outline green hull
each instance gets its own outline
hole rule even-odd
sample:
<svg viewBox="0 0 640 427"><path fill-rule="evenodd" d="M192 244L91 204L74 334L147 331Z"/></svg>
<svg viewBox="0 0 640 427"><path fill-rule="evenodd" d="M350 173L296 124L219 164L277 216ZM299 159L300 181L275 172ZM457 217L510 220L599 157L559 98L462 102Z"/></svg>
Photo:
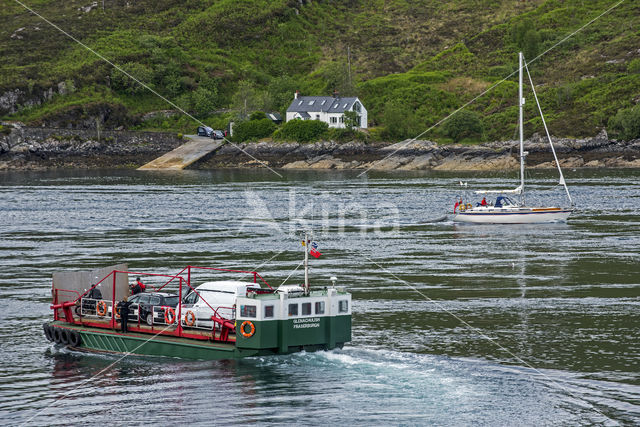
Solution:
<svg viewBox="0 0 640 427"><path fill-rule="evenodd" d="M259 355L265 353L259 350L239 349L233 344L219 343L182 338L136 333L123 334L117 331L73 325L55 320L48 325L76 331L80 334L80 345L76 348L93 351L117 353L127 353L139 355L173 357L200 360L234 359ZM265 354L273 354L271 351Z"/></svg>
<svg viewBox="0 0 640 427"><path fill-rule="evenodd" d="M49 327L56 327L77 332L80 337L80 344L74 348L102 352L171 357L199 360L237 359L254 356L265 355L288 354L304 350L310 351L342 347L343 343L310 345L304 342L293 342L294 345L285 345L281 342L279 347L269 348L240 348L233 344L158 335L144 334L131 332L123 334L118 331L75 325L60 321L48 322ZM245 340L254 342L258 340Z"/></svg>

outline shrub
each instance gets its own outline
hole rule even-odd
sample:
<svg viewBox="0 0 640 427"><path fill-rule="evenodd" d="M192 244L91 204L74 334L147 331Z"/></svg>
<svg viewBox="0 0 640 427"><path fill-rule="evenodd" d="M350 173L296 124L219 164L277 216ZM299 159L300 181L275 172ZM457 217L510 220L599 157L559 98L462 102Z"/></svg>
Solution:
<svg viewBox="0 0 640 427"><path fill-rule="evenodd" d="M177 139L180 140L184 139L183 138L183 134L182 133L178 133L177 135Z"/></svg>
<svg viewBox="0 0 640 427"><path fill-rule="evenodd" d="M271 136L276 129L276 125L269 119L252 120L241 122L235 125L233 139L236 141L241 142L251 140L256 140L270 136Z"/></svg>
<svg viewBox="0 0 640 427"><path fill-rule="evenodd" d="M294 120L287 122L274 134L274 138L286 141L309 142L319 140L328 133L328 124L317 120L309 120L305 121L301 120Z"/></svg>
<svg viewBox="0 0 640 427"><path fill-rule="evenodd" d="M630 140L640 138L640 105L635 105L637 106L627 109L622 109L618 110L617 114L609 119L608 125L609 131L624 140Z"/></svg>
<svg viewBox="0 0 640 427"><path fill-rule="evenodd" d="M119 92L133 95L145 93L146 89L130 77L114 67L111 72L110 80L113 88ZM152 79L153 81L153 74L147 66L134 62L130 62L123 65L121 68L129 74L145 84L153 88Z"/></svg>
<svg viewBox="0 0 640 427"><path fill-rule="evenodd" d="M249 120L254 121L252 120L257 120L266 119L267 117L265 113L261 111L256 111L250 114Z"/></svg>
<svg viewBox="0 0 640 427"><path fill-rule="evenodd" d="M456 143L465 138L477 136L481 136L483 131L483 125L480 116L475 112L467 110L461 110L448 119L443 126L443 130L446 136L452 138Z"/></svg>
<svg viewBox="0 0 640 427"><path fill-rule="evenodd" d="M629 74L640 74L640 58L636 58L629 62L628 67L627 65L627 70Z"/></svg>
<svg viewBox="0 0 640 427"><path fill-rule="evenodd" d="M344 143L345 142L355 141L368 142L369 136L365 133L354 129L340 128L330 128L328 131L328 136L331 140Z"/></svg>

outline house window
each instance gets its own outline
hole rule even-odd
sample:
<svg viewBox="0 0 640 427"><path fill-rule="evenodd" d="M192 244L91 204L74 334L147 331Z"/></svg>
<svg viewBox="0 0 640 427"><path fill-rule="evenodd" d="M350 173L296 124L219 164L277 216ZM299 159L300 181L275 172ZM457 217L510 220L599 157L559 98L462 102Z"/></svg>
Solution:
<svg viewBox="0 0 640 427"><path fill-rule="evenodd" d="M323 100L321 104L322 105L324 105L326 102L326 100Z"/></svg>
<svg viewBox="0 0 640 427"><path fill-rule="evenodd" d="M303 303L302 306L302 310L301 314L304 316L305 315L311 315L311 304L310 302L308 303Z"/></svg>
<svg viewBox="0 0 640 427"><path fill-rule="evenodd" d="M256 316L256 306L254 305L241 305L241 317L246 317L255 318Z"/></svg>
<svg viewBox="0 0 640 427"><path fill-rule="evenodd" d="M325 310L325 303L324 301L320 301L315 303L315 315L324 314Z"/></svg>
<svg viewBox="0 0 640 427"><path fill-rule="evenodd" d="M315 101L316 100L312 100L308 102L308 105L313 105Z"/></svg>
<svg viewBox="0 0 640 427"><path fill-rule="evenodd" d="M346 102L343 107L345 109L346 109L348 104Z"/></svg>
<svg viewBox="0 0 640 427"><path fill-rule="evenodd" d="M337 103L332 107L336 109L339 107L339 104Z"/></svg>
<svg viewBox="0 0 640 427"><path fill-rule="evenodd" d="M337 123L337 118L335 117L331 117L330 120L331 123L333 124Z"/></svg>
<svg viewBox="0 0 640 427"><path fill-rule="evenodd" d="M356 102L354 105L354 110L358 112L362 111L361 110L361 108L360 103Z"/></svg>
<svg viewBox="0 0 640 427"><path fill-rule="evenodd" d="M267 318L273 318L274 316L274 306L272 305L268 305L264 307L264 317Z"/></svg>
<svg viewBox="0 0 640 427"><path fill-rule="evenodd" d="M344 116L340 116L340 120L339 118L340 123L344 123Z"/></svg>
<svg viewBox="0 0 640 427"><path fill-rule="evenodd" d="M344 313L348 312L348 300L342 300L340 301L339 302L339 311L340 313Z"/></svg>
<svg viewBox="0 0 640 427"><path fill-rule="evenodd" d="M300 100L298 105L302 105L303 103L302 99L301 102Z"/></svg>
<svg viewBox="0 0 640 427"><path fill-rule="evenodd" d="M289 316L297 316L298 314L298 305L297 303L295 304L289 304L288 312Z"/></svg>
<svg viewBox="0 0 640 427"><path fill-rule="evenodd" d="M320 115L318 114L316 114L316 120L320 120Z"/></svg>

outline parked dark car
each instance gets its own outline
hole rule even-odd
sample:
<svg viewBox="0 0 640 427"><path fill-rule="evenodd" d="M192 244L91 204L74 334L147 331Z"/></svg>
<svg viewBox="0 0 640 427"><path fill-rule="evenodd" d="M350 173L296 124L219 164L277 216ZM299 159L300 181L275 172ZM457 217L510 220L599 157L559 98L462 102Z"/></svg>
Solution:
<svg viewBox="0 0 640 427"><path fill-rule="evenodd" d="M214 139L223 139L225 138L225 134L223 131L219 130L214 130L212 136L210 136Z"/></svg>
<svg viewBox="0 0 640 427"><path fill-rule="evenodd" d="M135 314L135 309L137 306L140 320L145 321L148 325L152 325L154 323L164 323L164 311L160 310L156 311L154 316L153 307L157 307L166 306L175 308L178 304L179 297L176 295L166 293L154 292L142 292L131 297L127 300L131 303L129 320L133 320L137 321L138 318Z"/></svg>
<svg viewBox="0 0 640 427"><path fill-rule="evenodd" d="M197 129L197 135L200 136L213 137L214 130L212 128L205 126L199 126Z"/></svg>

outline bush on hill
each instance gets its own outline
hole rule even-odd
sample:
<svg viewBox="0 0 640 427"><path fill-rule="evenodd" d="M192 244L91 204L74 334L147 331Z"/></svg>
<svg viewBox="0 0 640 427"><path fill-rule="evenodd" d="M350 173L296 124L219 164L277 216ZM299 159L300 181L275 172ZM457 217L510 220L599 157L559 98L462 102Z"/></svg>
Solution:
<svg viewBox="0 0 640 427"><path fill-rule="evenodd" d="M624 140L630 140L640 138L640 105L637 105L631 108L618 110L617 114L609 119L608 126L610 132Z"/></svg>

